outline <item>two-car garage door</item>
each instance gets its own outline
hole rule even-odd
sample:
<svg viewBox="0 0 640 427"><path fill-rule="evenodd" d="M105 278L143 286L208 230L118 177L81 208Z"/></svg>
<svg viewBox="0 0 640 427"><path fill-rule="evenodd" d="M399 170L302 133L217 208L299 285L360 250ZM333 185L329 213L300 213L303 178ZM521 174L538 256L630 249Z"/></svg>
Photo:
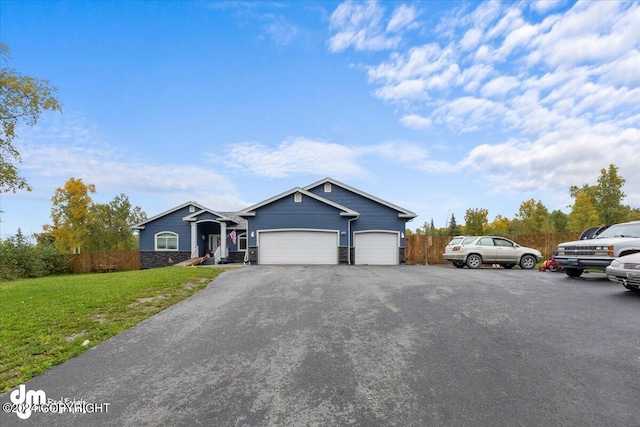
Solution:
<svg viewBox="0 0 640 427"><path fill-rule="evenodd" d="M259 264L338 264L338 231L284 230L259 232Z"/></svg>
<svg viewBox="0 0 640 427"><path fill-rule="evenodd" d="M259 232L258 237L259 243L258 264L338 264L338 257L339 235L337 231L315 230L271 230ZM361 265L398 265L398 232L373 231L354 232L355 263Z"/></svg>

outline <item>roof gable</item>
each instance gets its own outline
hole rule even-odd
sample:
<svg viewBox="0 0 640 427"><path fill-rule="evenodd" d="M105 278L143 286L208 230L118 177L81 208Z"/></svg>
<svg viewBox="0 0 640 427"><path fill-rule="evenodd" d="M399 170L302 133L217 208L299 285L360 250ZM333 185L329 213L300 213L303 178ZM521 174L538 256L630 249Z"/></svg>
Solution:
<svg viewBox="0 0 640 427"><path fill-rule="evenodd" d="M410 219L417 217L415 213L384 200L369 194L365 192L340 182L332 178L328 177L304 187L304 189L308 191L328 183L342 188L343 189L373 201L387 207L397 211L399 218Z"/></svg>
<svg viewBox="0 0 640 427"><path fill-rule="evenodd" d="M212 218L216 221L221 222L230 222L237 223L239 222L224 214L213 211L207 208L204 208L196 212L190 214L184 217L183 220L191 222L198 221L198 217L205 215L208 219Z"/></svg>
<svg viewBox="0 0 640 427"><path fill-rule="evenodd" d="M139 230L144 229L146 224L157 220L163 217L185 208L193 205L195 209L202 210L206 210L206 208L193 201L189 201L178 206L149 218L144 221L132 226L131 229L135 229Z"/></svg>
<svg viewBox="0 0 640 427"><path fill-rule="evenodd" d="M296 187L292 189L251 206L237 213L243 217L248 217L255 216L255 211L272 203L298 192L305 196L309 197L334 208L340 211L340 216L350 216L357 217L359 213L342 205L317 195L299 187Z"/></svg>

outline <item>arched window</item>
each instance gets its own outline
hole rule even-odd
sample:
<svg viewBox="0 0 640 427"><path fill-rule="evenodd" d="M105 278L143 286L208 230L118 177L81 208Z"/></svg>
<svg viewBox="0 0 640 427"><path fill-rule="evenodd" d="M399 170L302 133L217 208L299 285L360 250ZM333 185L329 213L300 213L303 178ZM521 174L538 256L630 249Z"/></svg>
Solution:
<svg viewBox="0 0 640 427"><path fill-rule="evenodd" d="M178 234L171 232L166 231L164 232L160 232L155 235L155 248L157 251L170 250L178 250Z"/></svg>

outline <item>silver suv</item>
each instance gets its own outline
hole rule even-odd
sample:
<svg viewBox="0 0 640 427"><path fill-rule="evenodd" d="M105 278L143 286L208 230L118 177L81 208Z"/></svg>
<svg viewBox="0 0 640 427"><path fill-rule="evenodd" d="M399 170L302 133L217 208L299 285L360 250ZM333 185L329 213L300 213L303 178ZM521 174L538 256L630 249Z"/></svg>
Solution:
<svg viewBox="0 0 640 427"><path fill-rule="evenodd" d="M452 240L445 248L444 259L451 262L455 267L460 268L466 266L472 269L478 268L483 264L499 264L507 268L511 268L517 265L524 269L531 269L535 267L536 263L542 260L542 255L540 251L536 249L524 247L508 239L498 236L456 236Z"/></svg>
<svg viewBox="0 0 640 427"><path fill-rule="evenodd" d="M562 243L558 246L555 258L559 266L563 268L567 275L571 277L579 277L587 269L605 270L615 258L633 253L640 252L640 221L629 222L613 225L598 234L594 238Z"/></svg>

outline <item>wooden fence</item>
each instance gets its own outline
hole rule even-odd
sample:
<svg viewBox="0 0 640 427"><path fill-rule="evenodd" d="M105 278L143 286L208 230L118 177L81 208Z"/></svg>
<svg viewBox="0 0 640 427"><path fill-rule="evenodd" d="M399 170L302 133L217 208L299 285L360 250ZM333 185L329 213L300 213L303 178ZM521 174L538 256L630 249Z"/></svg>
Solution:
<svg viewBox="0 0 640 427"><path fill-rule="evenodd" d="M436 236L408 235L406 238L406 250L405 255L407 264L442 264L447 262L442 257L446 245L453 238L450 236ZM504 236L507 238L514 241L523 246L534 248L540 250L545 258L549 258L556 249L558 244L567 241L577 240L581 233L579 232L570 232L566 233L554 233L532 234L513 236Z"/></svg>
<svg viewBox="0 0 640 427"><path fill-rule="evenodd" d="M94 272L138 270L140 267L140 251L136 249L134 250L127 250L108 252L99 252L68 255L69 261L69 269L74 274Z"/></svg>
<svg viewBox="0 0 640 427"><path fill-rule="evenodd" d="M75 274L93 272L138 270L140 266L140 250L129 250L68 255L71 272ZM442 257L445 247L452 237L448 236L437 236L407 235L406 240L406 248L405 255L407 264L442 264L447 262ZM565 233L532 234L513 236L504 236L523 246L531 247L540 250L545 258L550 258L560 242L576 240L581 236L579 232Z"/></svg>

